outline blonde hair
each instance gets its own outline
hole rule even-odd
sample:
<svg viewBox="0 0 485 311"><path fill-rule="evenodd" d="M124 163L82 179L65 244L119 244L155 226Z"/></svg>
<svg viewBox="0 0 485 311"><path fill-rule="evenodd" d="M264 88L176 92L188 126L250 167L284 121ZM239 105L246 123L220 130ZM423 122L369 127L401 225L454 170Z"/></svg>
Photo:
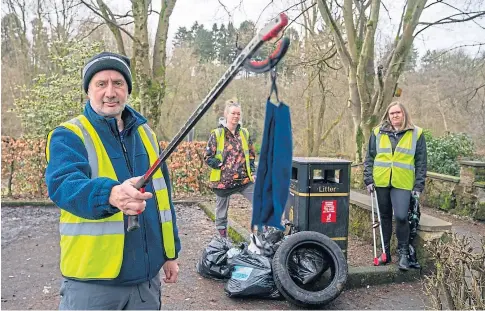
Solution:
<svg viewBox="0 0 485 311"><path fill-rule="evenodd" d="M389 111L392 107L397 106L401 107L400 108L403 113L403 122L401 126L401 129L405 129L409 127L413 127L414 125L408 112L404 105L398 101L394 101L389 104L381 120L381 125L387 124L391 124L391 121L389 117Z"/></svg>
<svg viewBox="0 0 485 311"><path fill-rule="evenodd" d="M235 107L237 107L241 109L241 114L239 123L243 124L242 123L242 114L243 116L241 105L237 100L237 98L234 98L230 99L225 102L224 117L227 118L227 114L229 113L230 108Z"/></svg>

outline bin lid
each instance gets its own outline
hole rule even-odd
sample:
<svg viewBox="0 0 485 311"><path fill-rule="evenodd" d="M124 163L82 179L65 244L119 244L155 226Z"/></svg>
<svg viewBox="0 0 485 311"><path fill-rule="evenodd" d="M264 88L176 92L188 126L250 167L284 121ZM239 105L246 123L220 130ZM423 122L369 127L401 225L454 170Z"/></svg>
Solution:
<svg viewBox="0 0 485 311"><path fill-rule="evenodd" d="M293 157L293 162L304 164L349 164L353 162L348 160L335 158L319 157Z"/></svg>

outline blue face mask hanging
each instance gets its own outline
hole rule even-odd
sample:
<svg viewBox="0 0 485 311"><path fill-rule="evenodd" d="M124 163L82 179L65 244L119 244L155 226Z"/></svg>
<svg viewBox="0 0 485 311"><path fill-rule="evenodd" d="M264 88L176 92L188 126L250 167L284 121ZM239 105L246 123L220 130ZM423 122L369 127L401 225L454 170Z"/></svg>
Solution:
<svg viewBox="0 0 485 311"><path fill-rule="evenodd" d="M264 126L262 142L256 181L254 188L253 205L251 228L258 227L259 231L264 226L271 226L283 230L284 228L281 222L282 217L289 194L289 190L292 165L292 138L291 119L289 107L279 99L276 83L276 70L271 70L271 90L267 100ZM270 98L274 91L277 102L273 103Z"/></svg>

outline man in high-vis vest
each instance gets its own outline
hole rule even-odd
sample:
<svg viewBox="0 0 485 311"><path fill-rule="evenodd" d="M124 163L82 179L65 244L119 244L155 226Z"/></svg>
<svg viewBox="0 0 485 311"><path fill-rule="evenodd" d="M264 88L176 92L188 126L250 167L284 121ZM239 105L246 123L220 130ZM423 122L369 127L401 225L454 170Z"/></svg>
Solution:
<svg viewBox="0 0 485 311"><path fill-rule="evenodd" d="M124 56L104 51L90 59L83 68L83 87L89 99L86 103L83 114L59 125L48 136L46 150L47 166L45 175L49 196L60 209L60 268L63 278L60 290L60 310L91 309L161 309L161 281L159 272L163 268L166 283L175 283L178 276L177 258L181 247L176 223L176 217L172 202L169 175L166 164L156 171L144 194L133 186L157 159L160 150L155 134L147 124L147 120L127 104L132 88L132 78L129 59ZM127 215L139 215L140 227L137 231L127 232Z"/></svg>
<svg viewBox="0 0 485 311"><path fill-rule="evenodd" d="M219 127L211 131L206 150L205 157L205 161L212 169L210 175L210 186L216 195L216 228L219 232L220 236L227 237L228 211L230 198L231 194L240 193L253 204L253 198L255 175L255 150L248 130L240 125L242 111L241 106L236 100L227 100L224 112L225 121L219 120Z"/></svg>
<svg viewBox="0 0 485 311"><path fill-rule="evenodd" d="M407 271L410 267L419 268L409 263L409 243L410 227L408 221L408 214L411 196L418 198L424 189L427 169L427 152L425 138L422 129L414 125L405 107L400 102L393 102L388 107L382 119L381 124L372 130L364 166L364 181L370 194L375 191L378 200L385 251L387 257L385 261L380 259L383 264L391 263L390 243L392 232L392 220L393 210L396 224L396 235L398 242L398 250L399 258L397 263L400 270Z"/></svg>

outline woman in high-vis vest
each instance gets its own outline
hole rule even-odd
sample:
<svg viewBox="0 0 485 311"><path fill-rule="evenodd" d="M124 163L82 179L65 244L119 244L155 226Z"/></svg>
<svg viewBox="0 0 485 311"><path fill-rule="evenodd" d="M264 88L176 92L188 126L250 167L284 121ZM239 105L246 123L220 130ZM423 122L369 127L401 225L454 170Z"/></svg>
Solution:
<svg viewBox="0 0 485 311"><path fill-rule="evenodd" d="M422 129L414 125L405 107L400 102L392 102L387 108L380 125L374 128L371 133L366 157L364 165L364 181L370 194L375 191L378 199L385 250L387 259L384 264L391 262L390 243L392 232L392 220L393 210L396 224L396 235L398 242L398 267L402 270L409 270L410 267L416 268L419 266L409 263L409 232L408 214L411 196L418 198L424 189L427 166L427 154L425 138Z"/></svg>
<svg viewBox="0 0 485 311"><path fill-rule="evenodd" d="M176 217L172 202L169 175L166 163L157 171L143 193L133 186L158 158L159 147L156 135L147 124L147 120L131 107L126 104L132 88L132 81L129 59L121 55L103 52L89 60L83 70L83 86L89 98L81 115L62 123L48 135L46 150L47 166L45 176L49 196L60 209L59 227L60 239L60 268L63 278L60 290L60 310L96 310L161 309L161 286L160 269L164 270L166 284L177 281L178 271L177 257L181 247L176 222ZM140 229L127 233L127 215L139 215Z"/></svg>
<svg viewBox="0 0 485 311"><path fill-rule="evenodd" d="M242 128L240 124L242 112L240 104L235 100L227 100L224 112L225 122L220 122L219 127L211 131L206 150L205 159L206 163L212 168L210 175L210 186L216 195L216 228L222 237L227 237L227 219L230 196L236 193L240 193L253 204L253 196L255 176L255 150L247 128Z"/></svg>

